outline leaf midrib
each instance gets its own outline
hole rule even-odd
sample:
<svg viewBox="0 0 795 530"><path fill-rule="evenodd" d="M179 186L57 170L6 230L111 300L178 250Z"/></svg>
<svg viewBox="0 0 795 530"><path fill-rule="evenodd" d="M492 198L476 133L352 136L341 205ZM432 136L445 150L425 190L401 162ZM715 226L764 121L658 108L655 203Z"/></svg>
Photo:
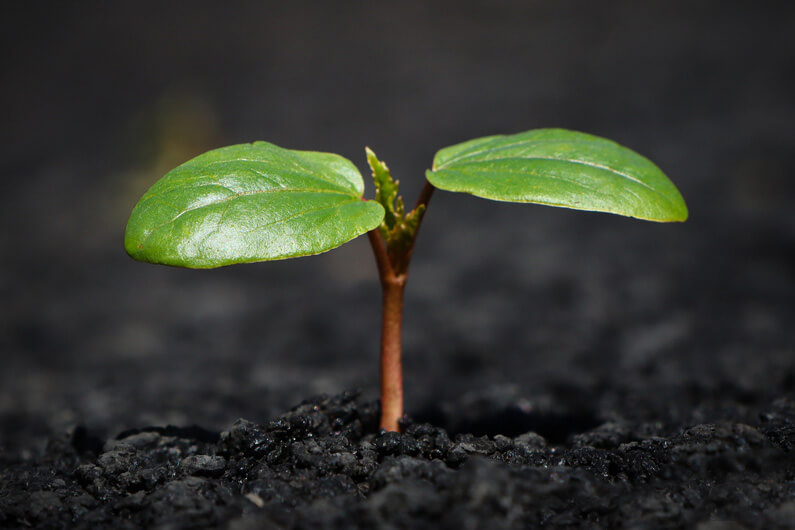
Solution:
<svg viewBox="0 0 795 530"><path fill-rule="evenodd" d="M218 186L223 187L233 193L239 193L232 190L222 182L218 175L214 173L208 173L201 172L190 174L181 180L170 182L156 190L154 194L159 194L166 193L181 187L195 185L194 181L202 178L206 178L217 182ZM315 181L315 183L329 186L328 193L341 193L353 196L359 196L358 190L343 186L338 183L327 180L323 174L311 174L302 175L301 178ZM246 167L245 170L250 171L260 178L270 180L274 180L271 176L257 168L253 167ZM239 161L265 163L265 161L261 161L245 159L236 159L213 162L202 166L203 170L217 163L226 163ZM273 187L278 190L292 190L292 188L285 188L278 184ZM199 184L195 186L198 187L207 184ZM268 190L261 190L264 192Z"/></svg>
<svg viewBox="0 0 795 530"><path fill-rule="evenodd" d="M581 144L602 144L605 140L600 141L595 139L593 140L579 138L577 139L566 140L556 139L534 140L529 141L524 140L504 145L488 147L483 148L477 151L469 152L457 157L450 159L435 169L443 169L444 167L481 154L503 150L522 145L526 145L529 147L539 144L561 143L566 144L570 144L574 143ZM493 142L506 137L504 135L493 140Z"/></svg>
<svg viewBox="0 0 795 530"><path fill-rule="evenodd" d="M603 170L619 176L644 187L655 193L665 196L660 190L624 172L618 170L612 167L580 159L559 158L553 157L531 156L526 157L522 156L512 156L460 164L460 166L471 166L477 164L483 164L495 161L522 160L543 160L570 163L577 165L581 165L595 169ZM450 170L455 170L455 167L444 168Z"/></svg>
<svg viewBox="0 0 795 530"><path fill-rule="evenodd" d="M348 193L326 190L279 188L281 189L260 190L248 192L239 192L224 198L181 211L171 219L153 227L141 241L140 245L144 245L151 235L161 228L174 222L182 216L190 212L205 208L217 206L221 204L229 202L240 197L261 194L266 194L286 192L290 192L301 193L301 192L326 194L343 195L350 198L354 201L355 197ZM154 200L158 196L152 196Z"/></svg>
<svg viewBox="0 0 795 530"><path fill-rule="evenodd" d="M326 179L326 174L312 163L306 161L302 158L289 150L285 149L290 154L284 158L287 159L299 170L308 172L310 178L320 181L334 187L351 190L349 188L342 185L338 182ZM236 162L248 162L269 164L276 162L272 160L262 160L246 158L235 158L237 159L218 160L207 163L204 167L208 167L218 164ZM249 169L262 176L267 176L258 169L252 168ZM353 184L348 179L343 176L343 181L349 184ZM358 193L354 186L353 192Z"/></svg>

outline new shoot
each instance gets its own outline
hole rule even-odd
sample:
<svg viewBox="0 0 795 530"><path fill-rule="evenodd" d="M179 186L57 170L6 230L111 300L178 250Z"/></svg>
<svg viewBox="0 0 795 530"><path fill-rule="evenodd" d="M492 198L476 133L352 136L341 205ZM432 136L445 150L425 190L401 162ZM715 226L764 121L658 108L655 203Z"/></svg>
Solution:
<svg viewBox="0 0 795 530"><path fill-rule="evenodd" d="M285 149L264 141L213 149L171 170L145 193L133 210L126 229L125 248L129 255L139 261L189 268L207 268L312 255L326 252L366 233L373 250L382 289L381 370L381 428L398 432L403 414L402 354L401 335L404 291L416 238L435 189L466 193L491 200L537 204L610 213L659 222L685 221L689 213L680 192L658 167L641 155L612 141L584 133L560 129L537 129L516 134L484 137L444 148L437 153L415 206L408 211L388 168L369 148L365 150L376 188L375 199L365 199L363 178L353 163L337 154Z"/></svg>

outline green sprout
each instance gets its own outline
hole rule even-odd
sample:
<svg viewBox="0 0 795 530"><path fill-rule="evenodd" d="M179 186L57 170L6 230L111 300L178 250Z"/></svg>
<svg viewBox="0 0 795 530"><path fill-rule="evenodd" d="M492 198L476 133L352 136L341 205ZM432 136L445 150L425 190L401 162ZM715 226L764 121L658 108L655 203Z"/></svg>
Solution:
<svg viewBox="0 0 795 530"><path fill-rule="evenodd" d="M336 154L284 149L268 142L234 145L209 151L170 171L147 191L134 208L126 228L125 247L129 255L139 261L191 268L212 268L235 264L284 259L323 253L366 233L373 249L382 289L381 380L381 428L398 432L403 412L401 341L403 298L413 247L434 189L467 193L491 200L537 204L610 213L658 222L685 221L689 213L680 192L655 164L633 151L607 139L564 129L538 129L511 135L497 135L472 140L438 150L415 207L408 212L388 167L368 148L366 153L376 188L375 200L363 199L364 182L354 163Z"/></svg>

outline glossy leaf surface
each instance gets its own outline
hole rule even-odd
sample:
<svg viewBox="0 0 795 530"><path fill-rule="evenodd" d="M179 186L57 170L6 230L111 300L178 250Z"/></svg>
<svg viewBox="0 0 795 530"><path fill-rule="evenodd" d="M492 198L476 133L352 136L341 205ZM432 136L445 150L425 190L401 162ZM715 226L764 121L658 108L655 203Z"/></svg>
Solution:
<svg viewBox="0 0 795 530"><path fill-rule="evenodd" d="M265 141L216 149L199 156L172 170L156 183L140 200L132 212L125 235L125 248L132 257L141 261L193 268L212 268L231 264L281 259L316 254L332 249L378 226L384 218L384 209L377 202L361 200L364 186L360 173L350 161L335 154L283 149Z"/></svg>
<svg viewBox="0 0 795 530"><path fill-rule="evenodd" d="M674 185L656 165L637 153L612 141L584 133L560 129L538 129L511 135L502 135L480 138L442 149L435 155L433 168L426 175L431 184L442 190L468 193L484 198L502 201L532 203L617 214L653 221L683 221L689 216L684 200Z"/></svg>

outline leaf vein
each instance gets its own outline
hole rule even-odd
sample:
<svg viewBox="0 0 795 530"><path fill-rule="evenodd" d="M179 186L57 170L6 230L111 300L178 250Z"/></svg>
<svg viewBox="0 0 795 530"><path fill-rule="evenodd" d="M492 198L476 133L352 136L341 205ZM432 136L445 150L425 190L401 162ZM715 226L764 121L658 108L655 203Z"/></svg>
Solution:
<svg viewBox="0 0 795 530"><path fill-rule="evenodd" d="M498 151L522 145L526 145L531 146L539 144L558 143L563 143L570 144L574 143L581 144L586 144L603 143L598 140L574 139L569 140L553 139L548 139L544 140L534 140L530 141L524 140L509 144L484 148L477 151L465 153L442 164L436 169L442 169L451 164L476 156L480 154Z"/></svg>
<svg viewBox="0 0 795 530"><path fill-rule="evenodd" d="M323 194L330 194L351 196L351 194L327 190L298 189L280 188L282 189L261 190L250 192L240 192L222 199L191 208L185 209L169 220L165 221L151 229L142 240L140 244L145 244L152 234L161 228L176 221L180 217L190 212L224 203L229 203L233 200L242 196L286 192L311 192ZM151 197L160 199L158 196ZM229 204L226 205L228 210Z"/></svg>
<svg viewBox="0 0 795 530"><path fill-rule="evenodd" d="M545 160L571 163L577 165L581 165L595 169L603 170L619 176L642 186L664 197L666 196L659 190L637 178L627 173L618 170L609 166L604 165L584 160L574 159L567 159L551 157L529 156L525 157L521 156L513 156L485 161L483 162L489 162L495 160L509 160L513 159L530 160Z"/></svg>
<svg viewBox="0 0 795 530"><path fill-rule="evenodd" d="M562 181L589 191L598 194L604 194L603 190L589 186L579 181L573 179L562 177L549 175L544 173L524 171L520 172L502 171L500 172L524 175L530 174L534 177L544 179L556 181ZM473 168L470 171L460 167L458 168L449 169L445 171L459 171L463 173L473 174L479 171L485 171Z"/></svg>
<svg viewBox="0 0 795 530"><path fill-rule="evenodd" d="M242 235L261 230L268 227L287 222L293 219L315 212L326 210L334 210L351 203L344 203L331 206L326 206L307 210L303 210L295 214L282 219L270 222L264 224L239 233Z"/></svg>

